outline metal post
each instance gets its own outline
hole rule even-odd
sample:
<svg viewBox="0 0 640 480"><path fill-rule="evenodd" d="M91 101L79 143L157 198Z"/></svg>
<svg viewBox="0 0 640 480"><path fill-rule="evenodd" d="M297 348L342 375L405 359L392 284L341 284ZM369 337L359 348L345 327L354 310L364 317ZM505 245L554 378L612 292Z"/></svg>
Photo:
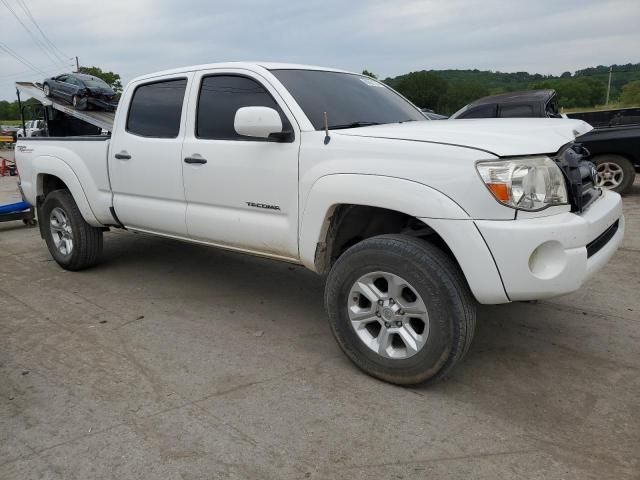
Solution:
<svg viewBox="0 0 640 480"><path fill-rule="evenodd" d="M26 128L24 116L24 112L22 106L19 89L16 89L19 110L20 112L24 138L25 136L26 138Z"/></svg>
<svg viewBox="0 0 640 480"><path fill-rule="evenodd" d="M76 66L76 73L80 72L79 71L79 61L78 56L75 56Z"/></svg>
<svg viewBox="0 0 640 480"><path fill-rule="evenodd" d="M610 94L610 90L612 74L612 66L610 66L609 76L608 80L608 84L606 97L606 101L605 105L608 105L609 103Z"/></svg>

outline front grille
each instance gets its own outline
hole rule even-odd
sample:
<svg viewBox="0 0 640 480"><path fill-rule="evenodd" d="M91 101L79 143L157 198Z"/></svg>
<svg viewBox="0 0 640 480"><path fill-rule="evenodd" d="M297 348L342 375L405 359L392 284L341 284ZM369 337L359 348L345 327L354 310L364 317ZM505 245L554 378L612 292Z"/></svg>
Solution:
<svg viewBox="0 0 640 480"><path fill-rule="evenodd" d="M567 183L568 194L572 212L581 213L594 201L601 195L602 191L594 186L594 167L591 162L583 159L584 156L588 156L589 152L578 144L575 144L570 147L563 150L553 159L559 166L563 172Z"/></svg>
<svg viewBox="0 0 640 480"><path fill-rule="evenodd" d="M594 255L604 247L613 237L616 233L619 227L619 220L617 220L600 235L586 246L587 250L587 256L588 258Z"/></svg>

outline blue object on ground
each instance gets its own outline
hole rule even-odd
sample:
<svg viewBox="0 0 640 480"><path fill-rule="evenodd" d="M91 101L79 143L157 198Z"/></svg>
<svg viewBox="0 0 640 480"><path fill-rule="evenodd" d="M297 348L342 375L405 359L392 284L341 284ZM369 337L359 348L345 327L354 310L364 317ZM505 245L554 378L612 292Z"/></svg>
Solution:
<svg viewBox="0 0 640 480"><path fill-rule="evenodd" d="M4 205L0 205L0 215L3 214L16 213L28 210L32 206L27 202L22 201L16 203Z"/></svg>

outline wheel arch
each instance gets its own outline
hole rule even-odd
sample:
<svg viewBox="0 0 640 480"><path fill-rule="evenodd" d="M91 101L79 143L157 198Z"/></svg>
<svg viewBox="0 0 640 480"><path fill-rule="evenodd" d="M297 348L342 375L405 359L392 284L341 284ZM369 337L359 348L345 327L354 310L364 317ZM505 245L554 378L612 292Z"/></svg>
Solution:
<svg viewBox="0 0 640 480"><path fill-rule="evenodd" d="M348 174L323 177L315 183L306 201L301 223L300 240L300 255L302 263L308 268L320 274L327 273L337 258L348 248L361 240L381 234L400 233L424 239L436 245L449 255L460 268L475 296L482 303L501 303L508 302L497 268L487 245L467 213L456 203L441 192L419 183L398 178ZM380 196L371 194L381 189L386 193Z"/></svg>
<svg viewBox="0 0 640 480"><path fill-rule="evenodd" d="M34 159L33 164L33 171L37 173L33 183L36 191L36 198L42 200L46 194L55 189L66 188L71 194L86 222L93 226L98 227L103 226L96 218L91 208L86 195L78 178L69 165L56 157L48 156L41 156Z"/></svg>

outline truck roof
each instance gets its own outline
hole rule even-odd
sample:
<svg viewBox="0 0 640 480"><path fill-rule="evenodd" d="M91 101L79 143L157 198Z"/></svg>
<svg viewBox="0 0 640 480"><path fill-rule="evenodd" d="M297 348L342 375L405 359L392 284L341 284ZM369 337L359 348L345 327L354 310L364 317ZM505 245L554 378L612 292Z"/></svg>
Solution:
<svg viewBox="0 0 640 480"><path fill-rule="evenodd" d="M541 89L539 90L527 90L510 92L489 96L483 97L470 103L469 106L473 106L498 103L502 104L513 103L541 102L547 103L556 93L554 89Z"/></svg>
<svg viewBox="0 0 640 480"><path fill-rule="evenodd" d="M136 81L150 79L162 76L189 72L199 70L221 68L242 68L254 71L264 69L268 70L285 69L308 70L326 71L346 73L355 73L344 70L329 67L325 67L290 63L266 62L227 62L203 64L176 68L147 74L133 78L131 81Z"/></svg>

